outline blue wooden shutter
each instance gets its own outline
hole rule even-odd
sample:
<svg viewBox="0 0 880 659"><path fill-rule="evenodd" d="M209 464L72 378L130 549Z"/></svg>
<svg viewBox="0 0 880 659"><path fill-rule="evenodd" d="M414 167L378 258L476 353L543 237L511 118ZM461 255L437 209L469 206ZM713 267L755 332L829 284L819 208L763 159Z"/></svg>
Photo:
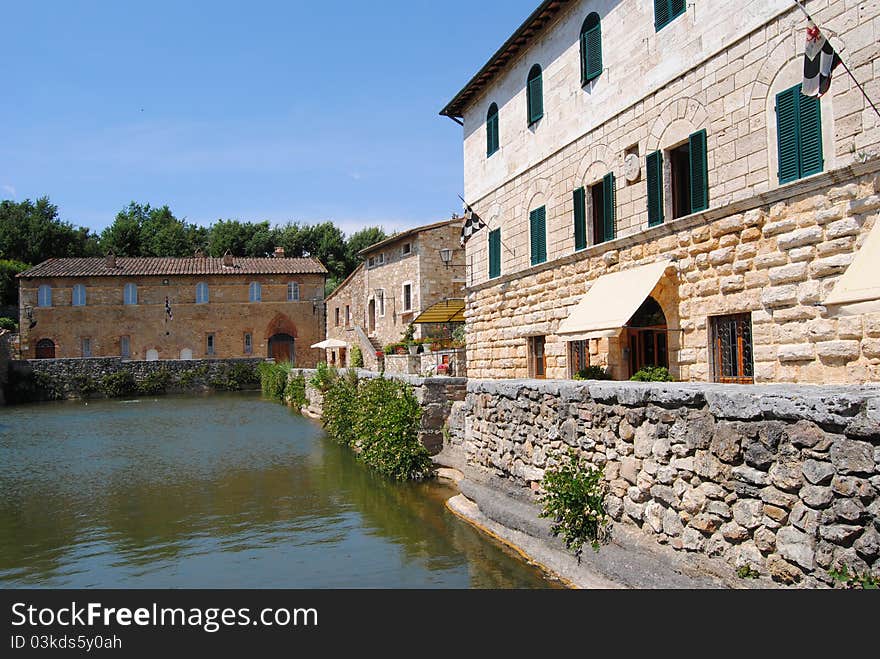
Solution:
<svg viewBox="0 0 880 659"><path fill-rule="evenodd" d="M646 159L646 167L648 207L648 216L649 226L654 226L664 222L663 202L662 154L659 150L648 155Z"/></svg>
<svg viewBox="0 0 880 659"><path fill-rule="evenodd" d="M800 94L798 85L777 94L776 100L777 136L778 154L778 174L780 185L800 178L800 169L799 164L800 158L799 137L798 102Z"/></svg>
<svg viewBox="0 0 880 659"><path fill-rule="evenodd" d="M584 83L599 77L603 71L602 52L601 25L597 24L596 26L586 31L584 35L586 57L584 64Z"/></svg>
<svg viewBox="0 0 880 659"><path fill-rule="evenodd" d="M797 90L800 145L800 177L806 177L823 171L824 165L822 142L822 133L820 99L813 97L808 97L801 94L799 86Z"/></svg>
<svg viewBox="0 0 880 659"><path fill-rule="evenodd" d="M580 250L584 249L587 245L585 189L582 187L575 190L573 194L574 214L574 227L575 249Z"/></svg>
<svg viewBox="0 0 880 659"><path fill-rule="evenodd" d="M489 236L489 279L500 277L501 273L501 228L490 231Z"/></svg>
<svg viewBox="0 0 880 659"><path fill-rule="evenodd" d="M603 239L607 242L615 239L616 235L616 201L615 178L614 173L608 173L603 180L603 222L604 234Z"/></svg>
<svg viewBox="0 0 880 659"><path fill-rule="evenodd" d="M691 207L692 213L707 209L709 205L708 198L707 141L707 135L704 129L691 135L689 139Z"/></svg>
<svg viewBox="0 0 880 659"><path fill-rule="evenodd" d="M543 206L530 213L530 235L531 257L531 265L536 265L546 261L546 208Z"/></svg>

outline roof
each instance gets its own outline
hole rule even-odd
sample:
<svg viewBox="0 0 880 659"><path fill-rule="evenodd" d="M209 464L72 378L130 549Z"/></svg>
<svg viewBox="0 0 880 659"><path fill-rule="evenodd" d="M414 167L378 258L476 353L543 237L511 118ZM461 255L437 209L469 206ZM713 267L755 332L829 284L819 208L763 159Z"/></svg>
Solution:
<svg viewBox="0 0 880 659"><path fill-rule="evenodd" d="M457 222L460 223L464 221L464 218L454 218L412 229L394 235L380 242L374 244L360 251L358 255L362 256L396 242L415 235L422 232L443 227Z"/></svg>
<svg viewBox="0 0 880 659"><path fill-rule="evenodd" d="M450 322L465 322L464 314L465 304L465 299L448 299L436 303L432 305L411 322L415 324L443 323Z"/></svg>
<svg viewBox="0 0 880 659"><path fill-rule="evenodd" d="M92 258L60 258L50 259L17 275L21 278L151 276L186 275L240 275L263 274L327 274L327 269L316 258L233 258L233 267L224 267L222 258L199 257L183 258L161 257L116 257L116 268L108 267L104 257Z"/></svg>
<svg viewBox="0 0 880 659"><path fill-rule="evenodd" d="M345 280L342 281L325 299L325 303L327 302L344 289L355 276L363 269L364 265L363 263L360 263Z"/></svg>
<svg viewBox="0 0 880 659"><path fill-rule="evenodd" d="M439 114L455 118L463 118L464 109L483 91L497 74L510 63L530 44L533 37L540 32L570 4L573 0L545 0L526 20L455 97L447 105Z"/></svg>

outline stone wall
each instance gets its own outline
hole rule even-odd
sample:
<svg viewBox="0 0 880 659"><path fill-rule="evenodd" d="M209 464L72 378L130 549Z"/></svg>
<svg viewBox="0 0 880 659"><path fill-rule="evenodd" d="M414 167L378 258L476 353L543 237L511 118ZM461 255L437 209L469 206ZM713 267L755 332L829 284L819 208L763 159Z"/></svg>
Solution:
<svg viewBox="0 0 880 659"><path fill-rule="evenodd" d="M736 386L593 382L469 381L467 401L454 406L447 445L463 460L462 467L489 480L536 491L547 467L569 446L603 469L610 488L608 510L618 523L638 526L648 537L679 550L720 556L737 568L748 566L781 582L820 585L831 581L826 570L841 565L880 576L880 387Z"/></svg>
<svg viewBox="0 0 880 659"><path fill-rule="evenodd" d="M384 361L386 374L404 374L426 376L437 375L439 365L446 364L446 375L461 378L467 378L466 355L464 348L425 352L415 355L385 355Z"/></svg>
<svg viewBox="0 0 880 659"><path fill-rule="evenodd" d="M11 361L10 381L24 382L36 388L35 394L41 398L59 399L100 398L105 396L101 383L106 376L126 371L132 374L136 387L151 380L160 372L168 373L168 385L165 393L191 393L214 389L259 389L259 378L256 374L257 365L266 360L260 359L175 360L158 362L130 361L115 357L108 358Z"/></svg>
<svg viewBox="0 0 880 659"><path fill-rule="evenodd" d="M0 330L0 406L5 405L5 397L4 393L7 381L7 375L10 361L10 357L7 339L9 335L8 330Z"/></svg>

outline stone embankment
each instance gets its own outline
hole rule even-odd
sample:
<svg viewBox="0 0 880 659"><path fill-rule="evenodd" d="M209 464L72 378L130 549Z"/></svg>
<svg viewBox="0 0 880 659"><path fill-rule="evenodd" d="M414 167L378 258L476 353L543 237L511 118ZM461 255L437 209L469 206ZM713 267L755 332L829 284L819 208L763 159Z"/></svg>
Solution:
<svg viewBox="0 0 880 659"><path fill-rule="evenodd" d="M833 583L828 571L843 565L860 573L880 574L880 387L738 386L614 382L522 381L469 381L467 401L455 404L449 422L448 442L439 460L497 492L515 492L516 497L532 503L546 468L562 453L572 448L603 469L610 488L608 508L620 532L633 533L699 560L714 560L788 585L819 586Z"/></svg>

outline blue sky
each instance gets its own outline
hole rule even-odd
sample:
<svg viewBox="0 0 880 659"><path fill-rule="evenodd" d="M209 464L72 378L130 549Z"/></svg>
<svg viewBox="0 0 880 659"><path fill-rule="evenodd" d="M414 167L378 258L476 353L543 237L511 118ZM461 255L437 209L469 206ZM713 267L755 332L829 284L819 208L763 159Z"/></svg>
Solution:
<svg viewBox="0 0 880 659"><path fill-rule="evenodd" d="M168 204L178 216L203 225L221 218L277 222L334 220L348 232L376 223L391 231L441 219L462 208L456 196L462 189L462 128L437 113L534 9L538 0L329 2L170 2L0 1L3 37L0 41L0 78L5 92L0 100L0 198L25 199L48 195L68 221L100 231L128 201Z"/></svg>

